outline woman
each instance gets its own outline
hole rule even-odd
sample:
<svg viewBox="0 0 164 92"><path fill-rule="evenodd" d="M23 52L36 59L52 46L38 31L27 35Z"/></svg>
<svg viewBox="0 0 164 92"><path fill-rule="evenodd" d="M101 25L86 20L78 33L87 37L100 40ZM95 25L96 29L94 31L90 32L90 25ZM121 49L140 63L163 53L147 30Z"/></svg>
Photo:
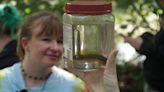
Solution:
<svg viewBox="0 0 164 92"><path fill-rule="evenodd" d="M49 12L44 12L46 11L42 12L35 13L28 17L23 23L18 35L18 46L17 51L20 58L22 62L14 65L14 66L5 69L1 71L0 75L0 92L55 92L85 92L84 89L82 81L81 81L70 73L67 72L55 66L54 65L58 63L58 62L61 57L64 50L63 45L63 40L62 42L63 37L62 30L62 24L58 18L51 13ZM119 92L118 86L117 83L117 78L115 68L115 63L113 59L115 59L116 51L111 55L111 60L112 61L107 63L109 63L104 73L105 73L104 79L109 81L105 83L104 81L103 83L103 78L102 74L103 72L103 68L98 71L87 73L82 72L80 73L72 69L69 69L85 81L90 91L97 92L102 92L106 90L113 92ZM100 79L100 81L95 81L96 78L96 80ZM107 86L109 87L104 87Z"/></svg>
<svg viewBox="0 0 164 92"><path fill-rule="evenodd" d="M17 44L15 39L14 38L15 32L16 34L17 27L19 24L21 20L21 18L18 13L17 8L10 4L0 4L0 69L2 69L6 67L10 66L17 62L18 62L18 57L16 55L16 44Z"/></svg>

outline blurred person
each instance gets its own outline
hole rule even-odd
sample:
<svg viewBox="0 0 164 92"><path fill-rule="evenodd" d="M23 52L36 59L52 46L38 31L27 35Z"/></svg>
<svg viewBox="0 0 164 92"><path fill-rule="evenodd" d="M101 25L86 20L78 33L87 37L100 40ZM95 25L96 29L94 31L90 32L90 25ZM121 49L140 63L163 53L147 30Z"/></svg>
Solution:
<svg viewBox="0 0 164 92"><path fill-rule="evenodd" d="M18 62L18 58L16 54L16 44L17 44L14 36L15 36L17 28L21 20L21 18L18 13L18 11L15 6L14 6L10 4L0 4L0 69L10 66L17 62Z"/></svg>
<svg viewBox="0 0 164 92"><path fill-rule="evenodd" d="M164 16L163 14L160 18L160 31L155 35L152 34L148 32L145 33L139 37L135 38L129 37L124 37L125 41L132 45L136 50L138 53L143 54L146 56L146 59L143 64L144 73L144 77L146 84L145 82L144 92L164 92L164 86L163 88L164 82L164 71L163 73L164 67Z"/></svg>
<svg viewBox="0 0 164 92"><path fill-rule="evenodd" d="M0 71L0 92L86 92L85 88L86 88L83 84L83 82L72 74L62 69L55 66L59 61L62 55L64 50L63 45L63 36L62 23L61 23L59 18L54 15L53 13L46 11L41 11L36 13L35 13L27 17L23 23L18 33L18 37L17 52L19 56L21 62L17 63L10 67L4 69ZM109 56L107 62L106 67L101 69L96 70L98 71L86 72L80 72L70 68L67 70L69 70L80 78L87 84L87 88L88 88L90 92L119 92L117 77L116 70L116 62L115 62L117 51L113 50Z"/></svg>

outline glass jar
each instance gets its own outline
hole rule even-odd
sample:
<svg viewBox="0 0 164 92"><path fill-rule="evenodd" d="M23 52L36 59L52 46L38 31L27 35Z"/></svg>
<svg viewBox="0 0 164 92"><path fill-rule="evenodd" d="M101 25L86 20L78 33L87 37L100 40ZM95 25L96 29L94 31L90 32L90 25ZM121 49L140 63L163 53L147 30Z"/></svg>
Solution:
<svg viewBox="0 0 164 92"><path fill-rule="evenodd" d="M106 61L106 57L104 57L105 54L110 52L113 49L114 45L114 17L112 14L112 5L110 2L100 1L73 1L65 4L65 12L63 16L63 32L64 52L64 59L66 67L71 67L81 71L90 71L95 70L99 68L104 65Z"/></svg>

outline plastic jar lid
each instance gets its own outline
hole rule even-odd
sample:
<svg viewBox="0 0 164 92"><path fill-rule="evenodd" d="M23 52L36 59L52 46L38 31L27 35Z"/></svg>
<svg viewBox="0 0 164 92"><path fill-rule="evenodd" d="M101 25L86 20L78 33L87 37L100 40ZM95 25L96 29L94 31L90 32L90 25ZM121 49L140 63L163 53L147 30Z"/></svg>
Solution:
<svg viewBox="0 0 164 92"><path fill-rule="evenodd" d="M73 2L69 2L65 4L65 12L69 14L89 14L93 15L91 14L95 15L98 14L102 14L111 13L112 11L112 3L103 1L71 1Z"/></svg>

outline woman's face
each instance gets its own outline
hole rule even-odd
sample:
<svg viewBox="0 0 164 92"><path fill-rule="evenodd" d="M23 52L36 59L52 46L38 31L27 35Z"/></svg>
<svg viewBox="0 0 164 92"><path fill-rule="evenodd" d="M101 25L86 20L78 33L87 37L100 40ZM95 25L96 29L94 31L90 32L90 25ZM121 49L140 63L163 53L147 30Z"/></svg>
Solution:
<svg viewBox="0 0 164 92"><path fill-rule="evenodd" d="M37 29L32 32L32 36L30 40L26 40L25 43L27 45L24 45L25 53L25 57L27 56L29 61L30 61L34 62L39 65L40 64L44 66L46 65L46 67L50 67L57 63L61 57L64 50L63 47L63 42L62 37L58 37L54 34L50 35L47 35L43 34L39 36L37 36L39 32L39 29L38 31Z"/></svg>

